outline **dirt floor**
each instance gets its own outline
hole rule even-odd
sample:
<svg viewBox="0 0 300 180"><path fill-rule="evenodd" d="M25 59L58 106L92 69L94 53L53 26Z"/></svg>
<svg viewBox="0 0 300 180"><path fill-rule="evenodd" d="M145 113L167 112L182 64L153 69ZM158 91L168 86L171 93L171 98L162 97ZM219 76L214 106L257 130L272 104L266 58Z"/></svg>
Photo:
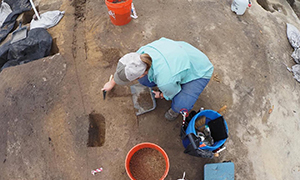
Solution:
<svg viewBox="0 0 300 180"><path fill-rule="evenodd" d="M0 122L0 179L76 180L91 179L121 180L129 179L125 170L125 158L128 151L135 145L142 142L153 142L165 150L170 160L170 169L166 179L173 180L181 178L184 171L188 180L204 179L204 164L231 161L235 164L235 179L246 180L289 180L300 179L300 164L299 141L300 131L300 85L286 68L295 64L291 57L293 50L288 41L286 34L286 23L290 23L300 29L300 22L297 16L300 2L296 0L292 7L286 0L253 0L252 5L243 16L238 16L230 10L231 0L220 1L210 0L153 0L147 1L133 0L138 17L125 26L116 26L111 23L104 0L37 0L36 3L40 12L55 10L65 11L65 15L58 25L48 30L59 49L59 54L26 64L5 69L0 75ZM165 121L164 112L169 109L171 102L157 99L157 109L136 117L129 86L117 86L103 99L101 88L114 72L118 61L121 56L162 37L188 42L201 50L209 57L215 68L213 77L194 106L195 111L201 108L217 110L226 105L227 109L223 113L229 129L229 137L225 144L227 149L222 152L218 158L208 159L194 157L183 153L184 149L179 136L180 132L181 118L173 122ZM101 167L103 171L93 177L91 170Z"/></svg>

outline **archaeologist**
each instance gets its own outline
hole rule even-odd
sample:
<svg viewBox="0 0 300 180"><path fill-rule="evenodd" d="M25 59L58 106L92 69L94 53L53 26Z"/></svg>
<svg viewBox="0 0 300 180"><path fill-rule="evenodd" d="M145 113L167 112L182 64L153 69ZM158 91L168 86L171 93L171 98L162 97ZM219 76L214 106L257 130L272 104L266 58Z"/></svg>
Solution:
<svg viewBox="0 0 300 180"><path fill-rule="evenodd" d="M166 38L162 38L151 43L141 47L137 52L132 52L125 55L119 60L116 70L112 80L107 82L102 89L102 91L110 91L116 84L121 85L125 85L129 82L136 80L143 85L150 87L158 87L159 91L153 91L155 98L160 98L168 100L172 100L171 108L165 113L165 118L169 120L175 120L183 109L190 111L193 107L199 96L210 80L213 73L213 66L205 54L188 43L181 41L174 41Z"/></svg>

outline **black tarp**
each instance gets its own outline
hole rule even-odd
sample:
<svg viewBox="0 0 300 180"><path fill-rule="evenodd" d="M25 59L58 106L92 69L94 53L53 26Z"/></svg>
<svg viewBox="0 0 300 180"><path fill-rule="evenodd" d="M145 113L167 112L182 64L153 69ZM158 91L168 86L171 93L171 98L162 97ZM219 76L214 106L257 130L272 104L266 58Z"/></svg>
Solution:
<svg viewBox="0 0 300 180"><path fill-rule="evenodd" d="M12 9L12 13L10 13L0 28L0 43L2 42L13 29L15 25L16 19L18 18L19 14L23 13L23 12L31 10L31 8L32 8L30 3L29 0L4 0L11 8Z"/></svg>
<svg viewBox="0 0 300 180"><path fill-rule="evenodd" d="M48 33L46 29L42 28L36 28L29 31L28 34L27 38L24 39L19 41L12 44L11 45L9 41L0 47L0 64L1 70L8 67L26 63L35 60L45 57L50 55L52 44L52 38L50 34Z"/></svg>
<svg viewBox="0 0 300 180"><path fill-rule="evenodd" d="M203 150L198 148L200 143L200 139L196 137L193 133L192 133L185 136L189 137L190 143L186 148L184 151L184 153L194 156L198 157L207 158L213 158L214 155L212 151L207 150Z"/></svg>

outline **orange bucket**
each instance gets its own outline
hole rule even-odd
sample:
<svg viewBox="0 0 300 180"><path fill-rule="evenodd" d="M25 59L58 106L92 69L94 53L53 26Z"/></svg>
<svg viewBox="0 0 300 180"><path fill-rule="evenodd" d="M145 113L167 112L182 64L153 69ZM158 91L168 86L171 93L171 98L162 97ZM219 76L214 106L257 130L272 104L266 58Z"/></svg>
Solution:
<svg viewBox="0 0 300 180"><path fill-rule="evenodd" d="M131 180L136 180L133 176L130 170L130 162L133 155L138 151L145 148L150 148L154 149L158 151L163 155L166 164L165 168L166 167L163 175L160 179L160 180L164 180L166 177L169 171L169 159L165 151L159 146L155 144L146 142L145 143L141 143L133 147L128 153L125 160L125 166L127 174Z"/></svg>
<svg viewBox="0 0 300 180"><path fill-rule="evenodd" d="M131 20L131 6L132 0L105 0L106 5L108 9L108 11L110 18L111 22L115 25L121 26L126 24L130 22Z"/></svg>

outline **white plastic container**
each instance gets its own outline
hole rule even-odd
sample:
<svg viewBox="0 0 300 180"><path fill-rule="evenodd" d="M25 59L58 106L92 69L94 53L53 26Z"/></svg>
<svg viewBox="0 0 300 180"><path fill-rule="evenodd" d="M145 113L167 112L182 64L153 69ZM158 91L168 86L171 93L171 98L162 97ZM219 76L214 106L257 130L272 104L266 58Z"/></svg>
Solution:
<svg viewBox="0 0 300 180"><path fill-rule="evenodd" d="M243 15L245 12L248 6L250 7L251 5L249 0L233 0L232 4L231 5L231 10L237 14L238 15Z"/></svg>

